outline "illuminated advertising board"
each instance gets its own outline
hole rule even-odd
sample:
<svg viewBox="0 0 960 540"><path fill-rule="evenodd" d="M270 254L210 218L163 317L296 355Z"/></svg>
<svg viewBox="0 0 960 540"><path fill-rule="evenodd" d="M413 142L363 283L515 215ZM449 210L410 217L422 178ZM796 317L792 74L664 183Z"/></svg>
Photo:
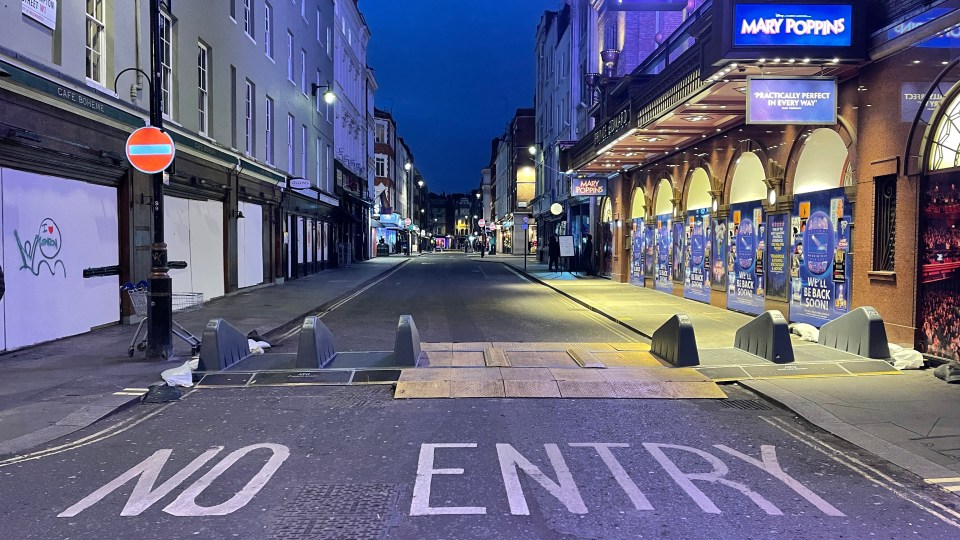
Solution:
<svg viewBox="0 0 960 540"><path fill-rule="evenodd" d="M806 125L827 125L836 123L837 107L837 84L835 78L795 78L749 77L747 83L747 124L783 124Z"/></svg>
<svg viewBox="0 0 960 540"><path fill-rule="evenodd" d="M584 196L591 197L607 195L607 178L573 178L571 185L571 196Z"/></svg>
<svg viewBox="0 0 960 540"><path fill-rule="evenodd" d="M799 4L783 3L771 4L749 3L739 3L734 6L733 34L733 46L738 47L849 47L852 43L853 28L852 21L853 8L851 4Z"/></svg>

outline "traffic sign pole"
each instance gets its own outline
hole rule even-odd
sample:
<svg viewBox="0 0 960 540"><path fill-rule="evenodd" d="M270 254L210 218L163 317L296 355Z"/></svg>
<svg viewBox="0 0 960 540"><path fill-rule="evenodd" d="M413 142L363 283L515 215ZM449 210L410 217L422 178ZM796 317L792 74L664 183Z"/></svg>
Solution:
<svg viewBox="0 0 960 540"><path fill-rule="evenodd" d="M153 188L153 242L151 246L151 273L148 280L149 295L147 343L146 356L151 359L164 360L173 357L172 328L172 281L168 273L168 258L164 235L163 171L152 174ZM161 72L161 59L162 43L159 31L160 15L160 0L149 0L149 10L151 49L151 66L150 125L161 130L163 124L161 91L162 87Z"/></svg>

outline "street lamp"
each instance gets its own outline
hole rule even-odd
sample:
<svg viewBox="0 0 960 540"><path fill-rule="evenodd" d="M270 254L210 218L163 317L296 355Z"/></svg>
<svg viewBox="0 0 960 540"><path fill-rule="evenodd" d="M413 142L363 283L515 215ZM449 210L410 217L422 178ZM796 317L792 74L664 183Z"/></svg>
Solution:
<svg viewBox="0 0 960 540"><path fill-rule="evenodd" d="M329 84L325 85L319 85L315 83L311 83L311 92L314 97L317 97L318 91L322 88L326 88L322 95L324 101L328 104L333 104L336 100L336 96Z"/></svg>

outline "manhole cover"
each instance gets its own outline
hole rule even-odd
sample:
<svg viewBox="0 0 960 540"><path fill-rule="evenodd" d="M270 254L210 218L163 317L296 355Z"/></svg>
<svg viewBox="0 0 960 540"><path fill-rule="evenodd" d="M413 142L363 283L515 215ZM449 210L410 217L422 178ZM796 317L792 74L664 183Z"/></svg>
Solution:
<svg viewBox="0 0 960 540"><path fill-rule="evenodd" d="M321 540L342 539L373 540L383 538L387 525L387 520L396 503L398 489L394 484L334 484L301 486L292 501L279 511L274 521L270 538L278 540L291 540L314 539Z"/></svg>
<svg viewBox="0 0 960 540"><path fill-rule="evenodd" d="M770 407L761 401L745 399L729 399L720 401L722 407L741 410L771 410L771 407Z"/></svg>

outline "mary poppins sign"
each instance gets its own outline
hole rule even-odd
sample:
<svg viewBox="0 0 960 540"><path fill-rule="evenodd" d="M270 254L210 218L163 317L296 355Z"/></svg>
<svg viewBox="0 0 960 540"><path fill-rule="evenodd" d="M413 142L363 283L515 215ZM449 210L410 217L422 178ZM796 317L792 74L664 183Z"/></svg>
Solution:
<svg viewBox="0 0 960 540"><path fill-rule="evenodd" d="M737 3L734 9L733 32L733 43L735 47L849 47L852 43L853 28L852 19L853 9L852 4L801 4L783 3L771 4L749 3Z"/></svg>
<svg viewBox="0 0 960 540"><path fill-rule="evenodd" d="M586 196L590 197L597 196L607 196L607 178L573 178L571 185L571 196Z"/></svg>

